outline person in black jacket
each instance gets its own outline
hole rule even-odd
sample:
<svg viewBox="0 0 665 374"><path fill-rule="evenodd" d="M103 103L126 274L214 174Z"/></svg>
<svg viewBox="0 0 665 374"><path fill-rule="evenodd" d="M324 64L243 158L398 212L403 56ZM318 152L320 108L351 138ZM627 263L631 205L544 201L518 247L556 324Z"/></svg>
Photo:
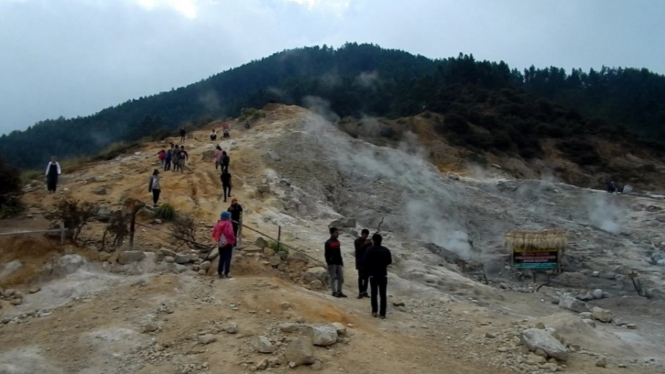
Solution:
<svg viewBox="0 0 665 374"><path fill-rule="evenodd" d="M367 292L369 279L363 267L363 263L366 250L371 246L372 242L368 238L369 234L369 230L363 229L361 232L361 236L354 241L356 265L356 268L358 272L358 281L359 293L357 298L360 299L367 297L368 298L370 297Z"/></svg>
<svg viewBox="0 0 665 374"><path fill-rule="evenodd" d="M372 239L373 245L365 252L364 269L370 278L372 316L377 317L377 311L382 320L386 318L387 299L386 295L387 289L387 268L392 262L391 252L386 248L381 246L382 240L382 236L378 233L373 235ZM380 296L380 310L378 306L377 296Z"/></svg>
<svg viewBox="0 0 665 374"><path fill-rule="evenodd" d="M324 255L330 274L330 283L332 291L332 296L340 298L346 298L347 296L342 292L342 288L344 280L343 273L343 261L341 251L341 246L338 237L339 233L337 229L331 226L330 231L331 238L325 243Z"/></svg>
<svg viewBox="0 0 665 374"><path fill-rule="evenodd" d="M231 197L231 190L232 186L231 179L231 174L224 170L220 176L220 179L222 183L223 190L223 194L224 202L228 201L227 200L227 197Z"/></svg>

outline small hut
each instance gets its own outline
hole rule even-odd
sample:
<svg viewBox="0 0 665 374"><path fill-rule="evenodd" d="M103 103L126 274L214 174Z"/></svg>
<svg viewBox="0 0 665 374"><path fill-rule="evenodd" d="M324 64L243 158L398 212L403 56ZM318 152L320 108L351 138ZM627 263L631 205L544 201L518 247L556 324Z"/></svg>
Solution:
<svg viewBox="0 0 665 374"><path fill-rule="evenodd" d="M553 230L533 231L510 230L506 235L505 244L506 248L511 250L512 267L517 269L532 270L553 270L557 273L561 271L561 259L564 253L567 242L566 231L562 229L551 229Z"/></svg>

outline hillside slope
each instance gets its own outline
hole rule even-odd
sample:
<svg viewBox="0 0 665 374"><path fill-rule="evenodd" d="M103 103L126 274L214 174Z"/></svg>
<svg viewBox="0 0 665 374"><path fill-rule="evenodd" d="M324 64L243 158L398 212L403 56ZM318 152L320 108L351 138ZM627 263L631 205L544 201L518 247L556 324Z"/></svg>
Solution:
<svg viewBox="0 0 665 374"><path fill-rule="evenodd" d="M157 222L148 213L139 214L136 244L146 258L126 265L115 262L100 240L105 223L93 222L82 235L88 240L86 248L61 247L45 238L2 240L1 263L20 261L30 265L13 272L0 270L0 287L17 289L24 294L18 306L0 299L0 370L24 373L203 373L290 372L283 351L311 324L339 322L346 325L346 334L328 348L313 348L322 373L544 373L556 370L573 373L624 373L654 373L665 369L665 354L663 266L655 261L665 239L662 229L664 200L651 196L610 195L605 192L538 180L508 180L502 170L492 168L454 178L429 161L424 132L398 145L378 145L347 135L316 113L294 106L270 105L249 131L232 121L232 138L219 144L230 153L235 195L245 207L245 225L273 237L281 226L282 240L297 250L273 268L272 259L250 245L259 235L248 229L243 233L243 250L234 252L233 279L216 280L213 268L200 274L201 259L182 266L165 261L163 246L189 256L189 249L175 247L169 238L170 224ZM44 225L51 205L66 196L100 204L106 214L121 207L127 197L149 200L146 183L164 142L150 142L113 160L91 163L63 176L60 194L47 195L41 181L30 182L25 199L31 208L22 219L0 222L0 231ZM345 265L345 292L352 296L356 293L353 245L356 230L379 226L395 261L389 270L389 309L386 321L370 317L368 300L334 298L302 274L320 268L329 223L344 216L358 221L342 227L341 240ZM211 227L228 204L221 201L218 177L210 157L213 147L205 129L193 132L185 144L191 156L186 173L163 172L162 200L197 218L199 240L207 243ZM565 273L554 277L548 286L536 287L535 280L509 269L503 239L507 229L541 229L554 227L566 228L569 242L564 259ZM567 361L541 358L521 344L519 335L540 323L557 331L569 356ZM612 311L614 323L595 322L556 305L571 295L587 300L587 307L602 307ZM276 347L273 354L257 353L254 342L263 335ZM651 298L637 297L629 277L635 271ZM606 357L607 368L595 367L600 357ZM237 333L228 333L230 321L238 325ZM416 129L429 119L415 118ZM597 289L601 289L599 298L586 297Z"/></svg>

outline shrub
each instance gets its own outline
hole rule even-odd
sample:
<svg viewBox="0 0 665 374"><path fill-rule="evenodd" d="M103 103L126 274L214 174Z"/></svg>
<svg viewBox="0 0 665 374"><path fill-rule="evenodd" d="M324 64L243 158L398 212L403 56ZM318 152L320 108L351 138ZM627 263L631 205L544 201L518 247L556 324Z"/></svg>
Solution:
<svg viewBox="0 0 665 374"><path fill-rule="evenodd" d="M168 204L162 204L155 212L155 217L166 221L171 221L175 219L177 214L176 210L172 205Z"/></svg>
<svg viewBox="0 0 665 374"><path fill-rule="evenodd" d="M465 118L461 117L460 115L454 114L450 114L445 117L445 121L446 129L451 132L457 134L461 135L465 134L469 134L472 130Z"/></svg>
<svg viewBox="0 0 665 374"><path fill-rule="evenodd" d="M595 148L594 145L583 140L576 139L574 140L570 140L559 142L556 147L568 158L579 165L602 165L602 160Z"/></svg>
<svg viewBox="0 0 665 374"><path fill-rule="evenodd" d="M57 220L62 221L67 229L69 230L69 234L75 244L77 244L81 231L96 214L98 210L97 206L89 202L81 202L78 200L71 199L64 199L55 204L55 210L54 214Z"/></svg>
<svg viewBox="0 0 665 374"><path fill-rule="evenodd" d="M272 249L275 253L283 252L288 254L289 252L288 248L283 244L277 242L273 240L268 240L267 245L267 247Z"/></svg>
<svg viewBox="0 0 665 374"><path fill-rule="evenodd" d="M193 249L203 249L205 246L199 244L197 238L197 231L198 225L193 216L179 214L173 221L172 230L173 245L178 247L184 244Z"/></svg>
<svg viewBox="0 0 665 374"><path fill-rule="evenodd" d="M23 205L20 200L22 192L21 174L18 169L12 167L5 163L1 157L0 160L0 179L3 183L0 183L0 218L7 218L15 215L19 213L23 210Z"/></svg>

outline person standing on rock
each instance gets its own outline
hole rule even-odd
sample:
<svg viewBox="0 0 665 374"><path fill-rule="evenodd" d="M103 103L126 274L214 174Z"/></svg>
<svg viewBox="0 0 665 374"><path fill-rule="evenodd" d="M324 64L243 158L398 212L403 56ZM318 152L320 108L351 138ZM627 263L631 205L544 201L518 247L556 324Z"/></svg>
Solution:
<svg viewBox="0 0 665 374"><path fill-rule="evenodd" d="M231 214L231 218L234 232L237 240L238 238L238 234L239 228L242 223L242 219L243 209L236 198L233 198L231 206L226 210Z"/></svg>
<svg viewBox="0 0 665 374"><path fill-rule="evenodd" d="M61 173L61 169L60 165L57 161L57 159L54 155L51 160L47 166L46 173L45 173L47 181L47 189L49 193L55 193L57 188L58 180L59 176Z"/></svg>
<svg viewBox="0 0 665 374"><path fill-rule="evenodd" d="M229 212L222 212L220 219L215 226L212 233L213 238L217 244L219 252L219 259L218 272L219 278L230 278L229 274L232 256L232 252L236 241L232 225L230 221L231 215Z"/></svg>
<svg viewBox="0 0 665 374"><path fill-rule="evenodd" d="M361 232L361 236L354 240L356 268L358 272L358 284L359 290L358 299L367 298L371 297L367 294L369 278L364 269L364 259L366 250L372 245L372 241L368 239L369 234L369 230L363 229Z"/></svg>
<svg viewBox="0 0 665 374"><path fill-rule="evenodd" d="M377 233L372 236L373 245L366 250L364 261L364 270L369 277L371 290L371 300L372 316L377 318L377 312L381 319L386 319L387 299L387 268L392 262L391 252L387 248L382 246L382 236ZM380 307L377 299L380 296Z"/></svg>
<svg viewBox="0 0 665 374"><path fill-rule="evenodd" d="M341 252L341 245L338 239L339 231L335 228L331 226L330 231L331 238L325 243L324 254L330 275L330 283L332 291L332 296L340 298L345 298L347 297L342 291L344 279L343 272L343 260Z"/></svg>
<svg viewBox="0 0 665 374"><path fill-rule="evenodd" d="M153 204L156 208L157 207L161 191L160 182L159 171L158 169L154 169L153 174L150 178L149 183L149 190L153 195Z"/></svg>
<svg viewBox="0 0 665 374"><path fill-rule="evenodd" d="M220 179L222 183L223 191L224 202L228 201L227 200L227 196L231 198L231 174L224 170L220 176Z"/></svg>
<svg viewBox="0 0 665 374"><path fill-rule="evenodd" d="M222 151L222 154L220 159L221 165L222 173L227 172L228 174L228 171L230 163L230 158L226 152L227 151Z"/></svg>

